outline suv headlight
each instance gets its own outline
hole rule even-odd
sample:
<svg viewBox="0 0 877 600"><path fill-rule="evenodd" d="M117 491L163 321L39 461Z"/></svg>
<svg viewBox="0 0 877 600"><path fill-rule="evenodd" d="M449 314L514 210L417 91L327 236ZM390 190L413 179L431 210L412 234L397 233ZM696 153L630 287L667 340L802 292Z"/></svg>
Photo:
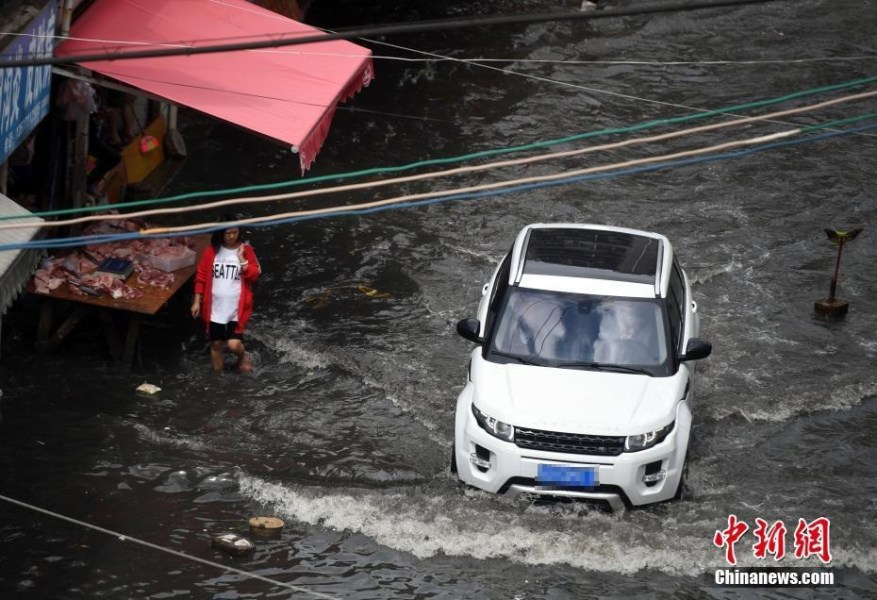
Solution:
<svg viewBox="0 0 877 600"><path fill-rule="evenodd" d="M489 434L502 440L510 442L514 440L514 426L507 424L487 415L481 411L472 403L472 411L475 418L480 427L489 433Z"/></svg>
<svg viewBox="0 0 877 600"><path fill-rule="evenodd" d="M651 447L663 441L672 430L674 426L675 422L671 422L670 424L660 429L637 435L628 436L625 441L625 452L631 452L640 451Z"/></svg>

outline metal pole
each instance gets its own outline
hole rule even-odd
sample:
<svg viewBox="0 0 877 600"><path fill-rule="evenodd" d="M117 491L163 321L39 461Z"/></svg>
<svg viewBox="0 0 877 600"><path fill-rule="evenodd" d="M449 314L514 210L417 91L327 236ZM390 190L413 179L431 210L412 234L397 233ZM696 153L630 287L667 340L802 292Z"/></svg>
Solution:
<svg viewBox="0 0 877 600"><path fill-rule="evenodd" d="M845 239L841 238L838 243L838 248L835 267L831 282L829 298L831 300L835 299L838 278L839 270L843 249Z"/></svg>
<svg viewBox="0 0 877 600"><path fill-rule="evenodd" d="M65 0L63 8L60 35L62 37L68 37L72 19L73 7L73 0Z"/></svg>

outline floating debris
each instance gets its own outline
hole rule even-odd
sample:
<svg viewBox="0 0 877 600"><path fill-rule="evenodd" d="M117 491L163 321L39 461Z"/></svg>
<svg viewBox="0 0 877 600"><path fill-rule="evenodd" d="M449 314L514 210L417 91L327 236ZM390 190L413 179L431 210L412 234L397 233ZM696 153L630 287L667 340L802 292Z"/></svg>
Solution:
<svg viewBox="0 0 877 600"><path fill-rule="evenodd" d="M390 298L390 294L386 292L380 292L376 289L369 287L365 285L357 285L356 290L372 298L377 299L385 299Z"/></svg>
<svg viewBox="0 0 877 600"><path fill-rule="evenodd" d="M236 534L229 533L213 537L211 544L213 547L224 551L235 556L243 556L248 554L254 550L255 546L251 541Z"/></svg>
<svg viewBox="0 0 877 600"><path fill-rule="evenodd" d="M378 300L390 299L393 296L388 292L384 292L365 284L355 283L353 284L344 284L333 286L311 294L305 297L304 301L314 309L322 309L327 307L331 301L339 299L336 293L347 289L351 289L370 298Z"/></svg>
<svg viewBox="0 0 877 600"><path fill-rule="evenodd" d="M279 537L285 523L280 518L275 517L256 516L249 520L250 531L255 535L265 537Z"/></svg>
<svg viewBox="0 0 877 600"><path fill-rule="evenodd" d="M331 290L327 290L307 297L303 300L315 309L321 309L326 307L331 299L332 295Z"/></svg>
<svg viewBox="0 0 877 600"><path fill-rule="evenodd" d="M136 391L141 392L152 395L157 393L161 391L161 388L153 384L148 383L144 383L136 388Z"/></svg>

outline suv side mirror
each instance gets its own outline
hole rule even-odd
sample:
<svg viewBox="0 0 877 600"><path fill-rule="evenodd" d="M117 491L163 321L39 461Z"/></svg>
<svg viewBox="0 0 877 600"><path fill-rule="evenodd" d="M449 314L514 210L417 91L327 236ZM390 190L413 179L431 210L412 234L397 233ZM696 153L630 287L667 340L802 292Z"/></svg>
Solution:
<svg viewBox="0 0 877 600"><path fill-rule="evenodd" d="M680 362L703 359L709 356L712 351L712 345L705 340L697 338L691 338L688 342L685 354L679 357Z"/></svg>
<svg viewBox="0 0 877 600"><path fill-rule="evenodd" d="M483 338L479 337L478 333L480 328L480 323L478 319L472 318L468 318L458 321L456 328L458 334L465 339L479 344L484 342Z"/></svg>

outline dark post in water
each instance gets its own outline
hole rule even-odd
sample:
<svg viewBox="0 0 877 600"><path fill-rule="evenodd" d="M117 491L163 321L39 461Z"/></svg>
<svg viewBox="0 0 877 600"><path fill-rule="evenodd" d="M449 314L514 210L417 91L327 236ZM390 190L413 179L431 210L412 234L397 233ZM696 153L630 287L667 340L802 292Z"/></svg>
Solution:
<svg viewBox="0 0 877 600"><path fill-rule="evenodd" d="M849 303L840 299L836 298L837 283L844 243L854 240L863 229L860 228L849 230L838 230L826 229L824 230L831 242L837 245L837 251L835 268L832 277L829 296L827 299L818 300L815 304L815 309L817 316L828 318L839 318L844 316L848 312Z"/></svg>

